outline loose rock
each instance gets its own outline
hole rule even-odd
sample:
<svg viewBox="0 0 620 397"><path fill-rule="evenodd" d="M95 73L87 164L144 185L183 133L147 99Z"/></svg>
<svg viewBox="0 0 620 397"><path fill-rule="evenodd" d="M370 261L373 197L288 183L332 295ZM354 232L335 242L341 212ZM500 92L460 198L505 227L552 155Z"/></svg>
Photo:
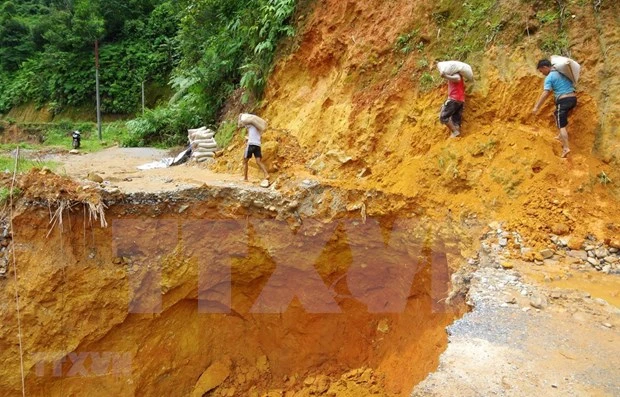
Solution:
<svg viewBox="0 0 620 397"><path fill-rule="evenodd" d="M568 242L567 246L572 250L579 250L582 248L584 240L579 238L571 237Z"/></svg>
<svg viewBox="0 0 620 397"><path fill-rule="evenodd" d="M598 249L594 250L594 255L598 258L603 258L607 256L608 256L609 252L604 248L602 247L600 248L596 248Z"/></svg>
<svg viewBox="0 0 620 397"><path fill-rule="evenodd" d="M87 179L94 182L101 183L103 182L103 178L97 174L93 172L89 172L87 176Z"/></svg>
<svg viewBox="0 0 620 397"><path fill-rule="evenodd" d="M209 367L201 376L195 386L191 394L191 397L199 397L214 389L223 383L230 374L230 363L216 362Z"/></svg>
<svg viewBox="0 0 620 397"><path fill-rule="evenodd" d="M548 259L552 257L554 253L554 251L550 249L545 249L541 251L540 250L540 254L544 259Z"/></svg>
<svg viewBox="0 0 620 397"><path fill-rule="evenodd" d="M545 297L541 295L537 294L534 294L530 299L530 305L533 307L537 309L542 309L546 307L547 306L547 302Z"/></svg>
<svg viewBox="0 0 620 397"><path fill-rule="evenodd" d="M569 233L569 229L568 226L562 223L557 223L559 224L554 224L551 229L553 233L559 236L565 235Z"/></svg>
<svg viewBox="0 0 620 397"><path fill-rule="evenodd" d="M586 252L587 251L585 251L572 250L567 252L567 255L571 257L577 258L586 261L588 256Z"/></svg>

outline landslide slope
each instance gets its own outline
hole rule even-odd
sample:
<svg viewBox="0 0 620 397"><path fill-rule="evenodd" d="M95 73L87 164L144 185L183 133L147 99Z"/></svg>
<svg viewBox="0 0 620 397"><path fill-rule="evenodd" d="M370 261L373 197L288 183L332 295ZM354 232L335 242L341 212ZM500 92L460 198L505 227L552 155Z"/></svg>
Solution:
<svg viewBox="0 0 620 397"><path fill-rule="evenodd" d="M270 122L264 148L270 167L284 175L308 172L333 184L402 194L434 207L437 217L476 217L504 221L521 232L533 246L542 245L553 228L565 229L579 238L590 232L601 238L615 237L620 231L620 216L617 211L620 194L619 75L613 66L619 64L620 8L616 2L479 0L462 3L445 1L352 1L318 0L299 12L299 35L283 52L270 79L260 114ZM544 82L535 68L536 60L562 51L582 63L582 78L578 86L579 105L570 120L569 131L572 151L569 159L561 159L550 99L536 117L530 113ZM473 65L477 81L468 85L462 138L452 140L436 118L447 91L434 66L436 61L458 58ZM238 154L231 150L219 167L238 171Z"/></svg>

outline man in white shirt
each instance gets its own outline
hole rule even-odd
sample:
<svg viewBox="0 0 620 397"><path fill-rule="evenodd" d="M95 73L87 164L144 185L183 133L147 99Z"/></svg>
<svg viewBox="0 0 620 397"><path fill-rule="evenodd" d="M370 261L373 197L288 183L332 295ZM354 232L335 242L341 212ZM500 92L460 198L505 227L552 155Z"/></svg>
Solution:
<svg viewBox="0 0 620 397"><path fill-rule="evenodd" d="M268 181L269 177L266 167L262 161L261 144L261 133L254 125L248 124L244 126L247 130L247 144L245 149L243 161L244 171L244 180L248 182L248 163L253 154L257 164L260 168L264 175L264 179Z"/></svg>

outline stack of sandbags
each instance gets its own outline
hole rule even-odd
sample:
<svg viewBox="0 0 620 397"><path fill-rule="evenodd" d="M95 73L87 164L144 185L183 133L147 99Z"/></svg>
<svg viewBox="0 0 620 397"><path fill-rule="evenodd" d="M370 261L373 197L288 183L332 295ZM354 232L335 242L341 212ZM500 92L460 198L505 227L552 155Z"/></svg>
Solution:
<svg viewBox="0 0 620 397"><path fill-rule="evenodd" d="M267 127L266 121L256 115L243 113L239 115L238 125L241 127L242 126L252 125L258 129L261 133L265 131Z"/></svg>
<svg viewBox="0 0 620 397"><path fill-rule="evenodd" d="M437 65L438 70L446 75L453 75L459 72L467 81L473 81L474 79L473 71L470 65L459 61L444 61L442 62L438 62Z"/></svg>
<svg viewBox="0 0 620 397"><path fill-rule="evenodd" d="M581 66L575 61L569 58L555 55L553 55L550 60L552 65L556 70L564 75L570 79L574 84L578 82L579 79Z"/></svg>
<svg viewBox="0 0 620 397"><path fill-rule="evenodd" d="M188 137L192 151L191 158L198 162L202 162L208 159L215 157L215 153L217 150L217 144L214 138L214 132L206 127L200 127L202 128L188 130Z"/></svg>

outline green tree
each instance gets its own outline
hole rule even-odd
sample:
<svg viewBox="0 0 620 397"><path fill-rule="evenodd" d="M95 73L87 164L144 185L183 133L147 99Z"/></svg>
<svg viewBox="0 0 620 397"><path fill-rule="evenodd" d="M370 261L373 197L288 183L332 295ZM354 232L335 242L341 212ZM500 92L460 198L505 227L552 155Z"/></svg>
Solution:
<svg viewBox="0 0 620 397"><path fill-rule="evenodd" d="M17 9L14 3L10 2L5 2L0 8L0 67L9 71L14 71L18 69L21 63L29 57L34 50L34 45L31 32L28 26L16 18L17 14Z"/></svg>

